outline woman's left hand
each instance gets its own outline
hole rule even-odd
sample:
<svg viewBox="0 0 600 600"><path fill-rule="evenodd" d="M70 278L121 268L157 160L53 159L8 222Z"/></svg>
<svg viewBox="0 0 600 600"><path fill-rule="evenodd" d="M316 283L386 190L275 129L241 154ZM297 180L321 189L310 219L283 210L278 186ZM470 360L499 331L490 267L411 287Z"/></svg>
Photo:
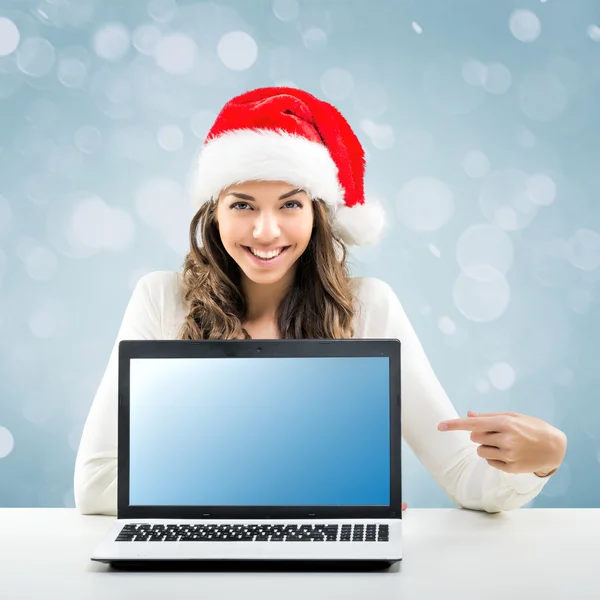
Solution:
<svg viewBox="0 0 600 600"><path fill-rule="evenodd" d="M460 430L471 431L471 441L481 444L477 449L477 454L488 462L491 466L508 473L535 473L542 476L559 467L566 453L567 443L566 435L560 430L537 418L512 412L504 412L480 414L469 411L469 417L453 419L441 422L438 426L439 431L453 431Z"/></svg>

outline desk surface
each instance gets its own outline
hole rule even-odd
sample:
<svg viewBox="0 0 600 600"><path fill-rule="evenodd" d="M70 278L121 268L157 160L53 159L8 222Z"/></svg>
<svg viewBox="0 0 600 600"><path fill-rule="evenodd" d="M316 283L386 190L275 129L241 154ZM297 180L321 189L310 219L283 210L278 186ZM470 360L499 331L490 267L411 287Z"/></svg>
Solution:
<svg viewBox="0 0 600 600"><path fill-rule="evenodd" d="M572 598L578 600L600 598L600 509L523 509L495 514L458 509L407 509L403 519L404 539L403 560L386 570L366 572L291 571L246 569L143 572L119 570L88 560L92 549L111 525L114 517L79 515L75 509L37 509L3 508L0 512L0 595L4 600L40 598L130 600L134 598L170 600L180 597L234 599L242 598L300 600L324 598L363 599L434 599L487 600L534 597L546 600Z"/></svg>

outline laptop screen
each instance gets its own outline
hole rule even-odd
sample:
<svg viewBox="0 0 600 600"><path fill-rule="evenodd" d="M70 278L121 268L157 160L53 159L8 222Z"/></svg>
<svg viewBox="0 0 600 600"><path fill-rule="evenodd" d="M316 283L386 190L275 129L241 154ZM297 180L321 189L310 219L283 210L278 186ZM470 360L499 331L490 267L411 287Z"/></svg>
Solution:
<svg viewBox="0 0 600 600"><path fill-rule="evenodd" d="M390 398L389 357L208 358L132 358L130 364L130 423L129 504L139 506L373 506L390 505Z"/></svg>

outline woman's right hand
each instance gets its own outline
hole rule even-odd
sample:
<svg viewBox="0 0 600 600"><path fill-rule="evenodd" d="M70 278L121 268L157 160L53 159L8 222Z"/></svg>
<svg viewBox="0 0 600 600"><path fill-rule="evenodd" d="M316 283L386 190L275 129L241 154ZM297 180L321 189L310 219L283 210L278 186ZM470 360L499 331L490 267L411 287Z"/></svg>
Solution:
<svg viewBox="0 0 600 600"><path fill-rule="evenodd" d="M402 511L405 511L407 508L407 504L406 502L402 502Z"/></svg>

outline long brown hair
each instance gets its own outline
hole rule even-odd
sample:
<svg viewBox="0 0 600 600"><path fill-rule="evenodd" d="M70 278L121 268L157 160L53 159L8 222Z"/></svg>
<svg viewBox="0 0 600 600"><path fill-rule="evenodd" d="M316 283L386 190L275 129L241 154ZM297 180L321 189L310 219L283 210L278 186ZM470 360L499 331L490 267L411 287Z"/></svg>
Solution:
<svg viewBox="0 0 600 600"><path fill-rule="evenodd" d="M327 209L322 201L316 199L313 203L314 213L314 226L309 244L298 260L294 281L279 307L276 316L279 334L282 339L340 339L353 337L354 301L347 262L347 249L342 241L334 234L327 215ZM242 325L246 314L246 301L240 286L240 268L222 246L216 220L216 202L206 202L196 213L190 224L190 249L183 264L183 296L190 310L177 337L184 340L219 339L247 339L251 337ZM198 243L198 229L202 243Z"/></svg>

